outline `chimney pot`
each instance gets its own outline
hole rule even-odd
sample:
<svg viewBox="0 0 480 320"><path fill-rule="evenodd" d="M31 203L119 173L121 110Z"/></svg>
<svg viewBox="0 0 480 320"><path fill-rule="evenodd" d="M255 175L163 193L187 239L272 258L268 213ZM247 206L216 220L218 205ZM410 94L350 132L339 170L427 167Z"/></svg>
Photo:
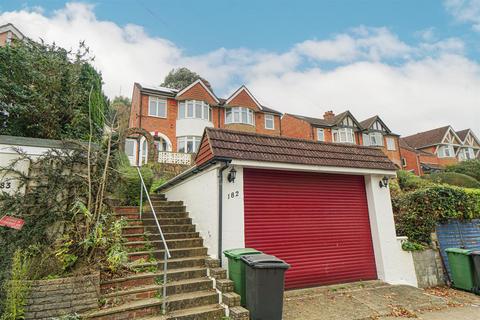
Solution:
<svg viewBox="0 0 480 320"><path fill-rule="evenodd" d="M325 119L323 120L329 120L333 119L335 115L333 111L331 109L330 111L326 111L324 114L323 118Z"/></svg>

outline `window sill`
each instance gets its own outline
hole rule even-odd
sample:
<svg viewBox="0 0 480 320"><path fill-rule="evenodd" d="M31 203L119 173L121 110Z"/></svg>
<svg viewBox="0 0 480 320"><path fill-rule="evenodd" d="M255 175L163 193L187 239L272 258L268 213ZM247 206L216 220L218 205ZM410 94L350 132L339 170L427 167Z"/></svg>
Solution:
<svg viewBox="0 0 480 320"><path fill-rule="evenodd" d="M167 116L160 116L152 115L148 114L148 117L158 118L163 119L167 119Z"/></svg>
<svg viewBox="0 0 480 320"><path fill-rule="evenodd" d="M256 126L253 124L244 123L236 122L231 122L227 123L226 121L225 125L246 125L254 127Z"/></svg>

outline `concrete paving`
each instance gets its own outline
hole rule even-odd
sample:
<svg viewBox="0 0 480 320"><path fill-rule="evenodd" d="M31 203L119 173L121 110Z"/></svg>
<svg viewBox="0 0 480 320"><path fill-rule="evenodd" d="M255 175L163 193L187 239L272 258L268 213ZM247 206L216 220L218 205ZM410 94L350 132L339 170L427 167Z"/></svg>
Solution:
<svg viewBox="0 0 480 320"><path fill-rule="evenodd" d="M443 288L424 290L402 285L394 286L377 281L369 281L343 285L327 286L307 289L286 291L284 302L284 320L350 320L377 319L382 320L401 319L450 320L456 319L469 320L480 320L480 297L452 289Z"/></svg>

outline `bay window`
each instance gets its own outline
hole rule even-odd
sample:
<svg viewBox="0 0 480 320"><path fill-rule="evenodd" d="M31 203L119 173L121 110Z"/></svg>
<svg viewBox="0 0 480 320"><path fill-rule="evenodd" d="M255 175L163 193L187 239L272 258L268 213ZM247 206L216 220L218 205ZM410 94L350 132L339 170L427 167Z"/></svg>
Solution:
<svg viewBox="0 0 480 320"><path fill-rule="evenodd" d="M333 130L333 140L334 142L343 143L350 143L354 144L355 142L355 138L354 133L352 128L339 128L341 129L337 129Z"/></svg>
<svg viewBox="0 0 480 320"><path fill-rule="evenodd" d="M166 118L167 116L167 100L156 97L149 96L149 102L148 115L150 116Z"/></svg>
<svg viewBox="0 0 480 320"><path fill-rule="evenodd" d="M181 137L177 137L177 152L184 153L195 153L197 152L201 142L201 137L199 136L185 136Z"/></svg>
<svg viewBox="0 0 480 320"><path fill-rule="evenodd" d="M178 119L202 119L210 121L210 106L206 102L197 100L188 100L179 102L179 106Z"/></svg>
<svg viewBox="0 0 480 320"><path fill-rule="evenodd" d="M225 119L225 123L227 124L238 123L245 124L254 125L254 114L253 110L247 108L241 107L234 107L226 109Z"/></svg>

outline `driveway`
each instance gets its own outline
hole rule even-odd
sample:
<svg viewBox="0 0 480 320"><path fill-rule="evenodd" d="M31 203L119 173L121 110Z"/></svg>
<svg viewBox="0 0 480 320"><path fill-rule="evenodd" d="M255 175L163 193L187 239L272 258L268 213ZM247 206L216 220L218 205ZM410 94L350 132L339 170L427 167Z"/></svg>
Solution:
<svg viewBox="0 0 480 320"><path fill-rule="evenodd" d="M368 281L349 284L288 291L285 293L284 312L283 320L325 320L390 319L410 319L440 320L447 319L478 320L480 311L480 297L467 293L447 288L438 288L424 290L402 285L393 286L377 281Z"/></svg>

